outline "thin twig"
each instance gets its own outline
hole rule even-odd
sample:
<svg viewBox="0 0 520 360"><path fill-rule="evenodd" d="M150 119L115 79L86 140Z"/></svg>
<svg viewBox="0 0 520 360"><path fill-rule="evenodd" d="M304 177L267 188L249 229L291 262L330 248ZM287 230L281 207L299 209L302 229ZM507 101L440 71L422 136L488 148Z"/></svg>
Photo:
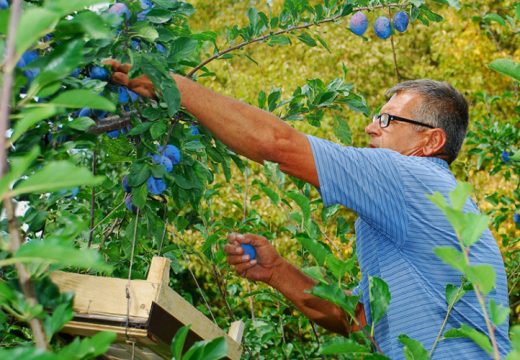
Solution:
<svg viewBox="0 0 520 360"><path fill-rule="evenodd" d="M396 52L394 42L394 36L392 35L390 36L392 49L394 66L396 75L398 82L401 82L402 78L399 71L397 61ZM391 18L391 10L389 7L388 10L390 18Z"/></svg>
<svg viewBox="0 0 520 360"><path fill-rule="evenodd" d="M92 187L91 198L90 216L89 235L88 243L87 247L90 248L92 243L93 237L94 228L95 214L96 193L96 189L95 186ZM96 149L94 149L92 157L92 172L94 176L96 175L97 171L97 153Z"/></svg>

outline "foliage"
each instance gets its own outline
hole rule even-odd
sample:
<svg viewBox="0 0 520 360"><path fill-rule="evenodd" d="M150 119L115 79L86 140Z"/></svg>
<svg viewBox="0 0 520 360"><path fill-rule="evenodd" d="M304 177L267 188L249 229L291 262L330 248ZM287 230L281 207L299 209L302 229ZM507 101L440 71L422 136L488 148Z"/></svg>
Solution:
<svg viewBox="0 0 520 360"><path fill-rule="evenodd" d="M255 358L276 358L282 349L286 358L326 355L383 358L371 353L370 332L355 334L352 339L336 338L315 328L276 293L255 285L253 291L222 271L226 266L221 246L230 230L265 234L283 253L293 257L318 284L311 292L340 306L351 317L359 298L344 293L354 288L359 274L353 254L352 215L336 207L324 209L312 187L283 175L274 163L259 167L246 163L217 140L180 106L180 94L168 72L186 74L223 92L231 91L300 128L321 135L327 131L345 145L360 145L362 121L381 100L382 92L393 73L388 41L377 40L370 31L361 39L345 31L341 23L360 7L368 7L368 21L402 8L410 15L410 27L404 35L394 33L398 54L405 53L395 65L407 79L433 73L438 77L460 71L460 51L447 51L442 47L459 41L460 31L448 31L447 38L436 41L431 34L440 33L468 14L479 13L470 20L498 45L486 54L508 55L520 18L519 11L497 14L481 4L463 6L464 13L457 15L430 2L414 1L395 4L384 1L280 1L236 11L243 3L193 4L179 1L125 1L128 13L95 0L67 1L25 1L16 39L15 78L10 104L9 171L0 181L0 192L4 206L11 197L25 210L17 216L24 242L20 249L12 250L7 218L2 220L1 236L0 331L5 358L93 358L105 352L115 336L105 334L64 345L58 333L72 315L70 294L60 294L46 275L57 268L124 277L144 278L152 255L158 254L172 259L173 287L224 328L232 317L249 318L248 307L253 308L246 330L246 355ZM498 118L518 106L518 87L500 96L475 95L480 80L471 79L468 95L488 110L477 114L478 120L468 136L469 150L461 166L476 166L479 171L517 185L513 191L480 192L491 204L488 213L496 230L508 223L510 230L500 235L512 288L512 304L518 299L518 231L511 228L513 211L520 211L518 151L518 111L508 123ZM139 98L104 78L103 59L110 57L133 64L132 75L147 74L158 90L158 101ZM460 254L438 248L441 258L467 272L467 279L486 294L493 286L492 277L460 260ZM464 246L469 247L487 223L485 219L453 213L438 199L439 204L456 219ZM42 322L54 354L28 346L33 337L26 324L36 318ZM372 308L383 315L391 296L381 279L371 278ZM36 289L38 303L30 303L17 282L19 275L12 264L26 264ZM182 360L224 351L221 339L197 345L182 356ZM509 60L495 60L489 67L518 80L517 64ZM4 59L10 9L0 10L0 57ZM164 165L164 146L173 144L182 156L170 173ZM406 356L424 356L424 352L414 340L402 336ZM470 288L448 288L447 303L452 306ZM505 310L489 303L489 317L496 325L504 318ZM183 328L172 341L172 354L181 359ZM219 5L232 13L227 28L220 28ZM257 81L268 68L278 76L270 86ZM452 331L451 335L480 338L461 328ZM499 79L484 89L491 93L503 88ZM512 153L508 162L502 160L503 150ZM458 73L454 80L455 87L465 77ZM164 182L164 191L158 191L158 181ZM125 175L128 188L120 187ZM459 7L458 1L449 1L450 6Z"/></svg>

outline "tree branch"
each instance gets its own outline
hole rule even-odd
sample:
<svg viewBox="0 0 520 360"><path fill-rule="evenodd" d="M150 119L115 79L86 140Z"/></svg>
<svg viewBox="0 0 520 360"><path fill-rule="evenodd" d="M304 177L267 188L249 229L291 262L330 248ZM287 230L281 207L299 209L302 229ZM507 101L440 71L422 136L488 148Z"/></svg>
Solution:
<svg viewBox="0 0 520 360"><path fill-rule="evenodd" d="M15 66L15 45L16 33L21 13L21 0L13 0L11 5L6 50L6 59L3 68L3 85L0 97L0 179L6 175L8 166L7 158L8 150L6 146L7 139L5 135L9 126L10 103L12 93L13 77L13 73ZM8 226L10 237L10 251L14 254L24 242L22 236L15 212L15 205L11 197L6 197L3 202L8 222ZM31 306L37 305L37 300L34 288L30 280L30 274L22 263L14 264L18 274L18 279L26 302ZM32 317L29 322L34 338L37 347L41 349L48 349L48 344L41 320Z"/></svg>

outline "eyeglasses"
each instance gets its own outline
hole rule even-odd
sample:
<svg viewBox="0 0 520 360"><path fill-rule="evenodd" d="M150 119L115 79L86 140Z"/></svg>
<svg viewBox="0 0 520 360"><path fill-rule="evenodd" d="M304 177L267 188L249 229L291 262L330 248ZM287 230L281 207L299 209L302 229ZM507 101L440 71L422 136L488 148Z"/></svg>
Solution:
<svg viewBox="0 0 520 360"><path fill-rule="evenodd" d="M434 129L435 127L430 125L397 116L388 114L389 113L384 113L377 115L377 114L373 116L372 121L374 122L379 121L379 124L381 128L385 128L389 126L391 121L400 121L427 127L431 129Z"/></svg>

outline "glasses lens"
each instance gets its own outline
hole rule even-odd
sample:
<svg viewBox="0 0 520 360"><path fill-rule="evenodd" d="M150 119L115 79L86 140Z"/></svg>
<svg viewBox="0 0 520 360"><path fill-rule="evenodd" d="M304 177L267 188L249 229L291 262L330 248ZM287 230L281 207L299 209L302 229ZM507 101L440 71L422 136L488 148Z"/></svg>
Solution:
<svg viewBox="0 0 520 360"><path fill-rule="evenodd" d="M382 128L388 127L390 118L389 114L384 113L380 115L379 114L380 120L380 124Z"/></svg>

